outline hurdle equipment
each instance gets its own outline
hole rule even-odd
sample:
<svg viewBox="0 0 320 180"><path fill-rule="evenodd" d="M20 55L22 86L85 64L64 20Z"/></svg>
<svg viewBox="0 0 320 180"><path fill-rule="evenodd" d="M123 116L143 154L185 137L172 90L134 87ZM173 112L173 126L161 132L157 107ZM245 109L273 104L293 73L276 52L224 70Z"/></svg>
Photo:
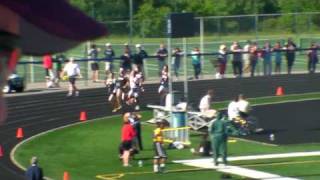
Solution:
<svg viewBox="0 0 320 180"><path fill-rule="evenodd" d="M190 127L180 127L178 128L166 128L162 130L164 139L164 142L171 143L180 143L184 145L190 145L191 143L189 139L189 135Z"/></svg>

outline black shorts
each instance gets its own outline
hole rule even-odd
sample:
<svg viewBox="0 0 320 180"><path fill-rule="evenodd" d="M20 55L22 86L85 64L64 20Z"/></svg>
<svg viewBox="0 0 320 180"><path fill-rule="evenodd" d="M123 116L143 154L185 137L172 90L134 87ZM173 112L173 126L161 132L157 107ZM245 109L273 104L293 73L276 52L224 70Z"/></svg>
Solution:
<svg viewBox="0 0 320 180"><path fill-rule="evenodd" d="M158 142L154 142L154 148L155 154L154 159L167 158L167 156L162 143Z"/></svg>
<svg viewBox="0 0 320 180"><path fill-rule="evenodd" d="M69 77L69 81L73 86L75 84L76 80L76 76L71 76Z"/></svg>
<svg viewBox="0 0 320 180"><path fill-rule="evenodd" d="M94 71L99 70L99 64L97 62L93 62L92 64L91 62L91 70Z"/></svg>
<svg viewBox="0 0 320 180"><path fill-rule="evenodd" d="M49 69L47 68L45 68L45 73L46 77L50 77Z"/></svg>
<svg viewBox="0 0 320 180"><path fill-rule="evenodd" d="M127 151L132 149L132 141L123 141L122 144L122 149Z"/></svg>

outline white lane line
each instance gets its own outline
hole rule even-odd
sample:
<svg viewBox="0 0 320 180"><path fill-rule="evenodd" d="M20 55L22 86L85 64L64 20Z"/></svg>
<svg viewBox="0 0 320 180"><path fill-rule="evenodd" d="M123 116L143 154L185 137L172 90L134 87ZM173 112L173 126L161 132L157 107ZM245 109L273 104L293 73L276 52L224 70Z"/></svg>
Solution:
<svg viewBox="0 0 320 180"><path fill-rule="evenodd" d="M186 160L182 160L172 161L175 163L181 163L185 165L198 167L215 169L218 171L233 174L242 176L250 178L261 179L282 179L293 180L296 178L283 177L279 175L249 169L240 167L238 166L227 166L223 167L214 165L213 162L212 158L203 158L201 159ZM296 152L288 153L270 154L254 155L244 156L230 157L229 156L228 161L239 161L254 160L269 159L286 158L301 157L316 156L320 156L320 151L313 151L311 152Z"/></svg>
<svg viewBox="0 0 320 180"><path fill-rule="evenodd" d="M244 156L240 156L228 157L228 161L238 161L255 160L268 159L287 158L301 157L316 156L320 156L320 151L312 151L310 152L296 152L288 153L270 154L254 155ZM202 158L202 159L184 160L180 160L174 161L172 162L179 163L188 163L192 162L207 163L209 162L212 163L212 158Z"/></svg>

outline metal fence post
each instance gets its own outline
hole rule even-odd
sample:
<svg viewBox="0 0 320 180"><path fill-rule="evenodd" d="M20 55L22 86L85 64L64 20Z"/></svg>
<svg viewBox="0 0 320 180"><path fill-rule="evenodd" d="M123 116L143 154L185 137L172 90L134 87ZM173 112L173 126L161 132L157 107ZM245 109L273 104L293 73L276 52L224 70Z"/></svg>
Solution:
<svg viewBox="0 0 320 180"><path fill-rule="evenodd" d="M30 69L30 82L33 83L35 82L34 69L34 57L32 56L31 55L29 59L30 63L30 67L29 65Z"/></svg>
<svg viewBox="0 0 320 180"><path fill-rule="evenodd" d="M200 49L201 53L204 53L204 24L203 20L204 21L203 17L200 17ZM204 65L204 58L205 57L201 56L201 60L203 63ZM184 43L184 40L183 41Z"/></svg>

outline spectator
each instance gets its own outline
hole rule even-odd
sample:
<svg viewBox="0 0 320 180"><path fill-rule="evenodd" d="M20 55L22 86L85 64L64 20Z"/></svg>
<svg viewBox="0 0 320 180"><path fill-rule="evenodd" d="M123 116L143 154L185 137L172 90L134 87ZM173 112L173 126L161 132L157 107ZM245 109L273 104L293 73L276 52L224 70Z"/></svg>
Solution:
<svg viewBox="0 0 320 180"><path fill-rule="evenodd" d="M219 50L218 61L219 67L219 71L216 76L217 80L218 79L224 78L225 70L226 72L227 56L227 49L226 45L222 44L221 46L220 44Z"/></svg>
<svg viewBox="0 0 320 180"><path fill-rule="evenodd" d="M106 43L106 48L104 52L105 58L105 65L106 79L108 79L109 75L113 76L113 70L114 68L113 63L115 55L115 53L111 45L111 43Z"/></svg>
<svg viewBox="0 0 320 180"><path fill-rule="evenodd" d="M106 35L106 30L104 25L99 24L82 13L77 9L72 7L68 2L63 0L49 1L25 1L11 0L9 1L0 1L0 10L1 14L0 27L0 45L2 48L0 56L0 90L4 86L9 74L14 70L18 61L21 52L30 55L43 55L46 53L55 53L65 51L85 41ZM0 94L0 125L4 123L6 116L6 108L1 92ZM46 28L49 22L55 22L55 28ZM55 41L48 43L44 43L51 39L55 39ZM60 12L53 16L49 12ZM62 29L67 29L70 31L58 31ZM74 17L77 17L78 21L74 21ZM79 29L82 24L83 28ZM41 11L37 10L41 7Z"/></svg>
<svg viewBox="0 0 320 180"><path fill-rule="evenodd" d="M238 108L240 117L244 118L242 119L247 119L251 110L251 107L249 102L248 102L243 94L239 94L238 99Z"/></svg>
<svg viewBox="0 0 320 180"><path fill-rule="evenodd" d="M120 61L120 66L123 70L125 74L129 74L132 68L131 65L131 60L130 49L126 48L125 47L124 54L120 57L121 63Z"/></svg>
<svg viewBox="0 0 320 180"><path fill-rule="evenodd" d="M74 62L74 58L72 57L70 57L69 61L65 66L62 73L62 75L63 77L65 73L67 74L69 82L69 91L67 95L69 97L73 95L74 94L75 96L79 96L79 91L77 87L76 86L76 80L77 78L81 78L80 69L79 65L78 64Z"/></svg>
<svg viewBox="0 0 320 180"><path fill-rule="evenodd" d="M249 53L251 45L252 44L250 40L249 39L243 49L244 54L243 55L243 62L244 60L243 71L244 73L248 73L251 72L250 69L251 65L250 67L250 53Z"/></svg>
<svg viewBox="0 0 320 180"><path fill-rule="evenodd" d="M273 49L271 50L274 52L275 58L275 73L277 74L281 74L281 69L282 59L282 55L281 48L282 50L281 43L278 41L275 45Z"/></svg>
<svg viewBox="0 0 320 180"><path fill-rule="evenodd" d="M131 58L132 55L132 52L130 47L128 43L124 43L124 51L127 51Z"/></svg>
<svg viewBox="0 0 320 180"><path fill-rule="evenodd" d="M55 76L53 72L53 63L52 56L49 54L47 54L43 56L43 66L45 70L46 80L46 84L47 88L51 88L54 87L55 80Z"/></svg>
<svg viewBox="0 0 320 180"><path fill-rule="evenodd" d="M99 67L98 54L100 49L95 46L97 45L93 44L92 43L91 47L88 52L89 59L93 62L91 63L92 77L92 81L94 82L98 82L99 80Z"/></svg>
<svg viewBox="0 0 320 180"><path fill-rule="evenodd" d="M37 157L32 157L31 162L31 166L27 169L25 174L26 178L26 180L42 180L44 179L43 174L42 167L41 169L38 165L38 161Z"/></svg>
<svg viewBox="0 0 320 180"><path fill-rule="evenodd" d="M172 56L172 63L174 71L174 73L176 77L177 80L179 76L179 72L181 59L183 55L183 53L180 48L176 47L173 51Z"/></svg>
<svg viewBox="0 0 320 180"><path fill-rule="evenodd" d="M123 117L123 121L124 123L122 127L121 134L121 148L123 149L123 153L122 158L124 168L125 167L130 167L131 165L129 164L130 156L131 151L133 150L132 143L133 140L136 135L136 133L129 121L130 113L125 113Z"/></svg>
<svg viewBox="0 0 320 180"><path fill-rule="evenodd" d="M262 49L263 65L264 71L264 75L270 76L272 72L272 51L271 53L272 49L271 46L269 42L266 42L264 45L263 49Z"/></svg>
<svg viewBox="0 0 320 180"><path fill-rule="evenodd" d="M136 133L136 137L134 139L134 144L136 148L137 149L141 151L143 150L142 136L140 135L142 134L141 127L141 123L140 121L142 117L139 113L135 112L134 112L130 114L130 119L129 117L130 122L134 129Z"/></svg>
<svg viewBox="0 0 320 180"><path fill-rule="evenodd" d="M255 76L255 70L258 60L259 56L258 55L258 46L256 42L253 42L250 47L249 49L250 61L250 69L251 71L250 76L253 77Z"/></svg>
<svg viewBox="0 0 320 180"><path fill-rule="evenodd" d="M164 65L163 69L161 73L162 74L161 76L160 85L158 91L158 92L160 95L160 104L161 106L165 106L166 97L169 92L169 78L168 69L168 65Z"/></svg>
<svg viewBox="0 0 320 180"><path fill-rule="evenodd" d="M241 77L242 75L242 70L243 66L242 59L242 50L238 42L233 42L233 43L230 49L233 53L233 59L232 63L233 67L233 73L235 77Z"/></svg>
<svg viewBox="0 0 320 180"><path fill-rule="evenodd" d="M229 120L235 120L238 116L239 118L239 112L238 105L239 97L236 97L234 100L229 103L228 108L228 114Z"/></svg>
<svg viewBox="0 0 320 180"><path fill-rule="evenodd" d="M316 71L316 64L318 63L318 59L317 50L318 46L314 43L311 43L310 48L307 53L308 57L308 69L309 73L315 73Z"/></svg>
<svg viewBox="0 0 320 180"><path fill-rule="evenodd" d="M166 64L166 57L168 56L168 52L163 43L162 44L161 42L160 47L156 53L156 55L158 59L159 77L160 75L161 77L161 73L165 64Z"/></svg>
<svg viewBox="0 0 320 180"><path fill-rule="evenodd" d="M288 74L291 74L292 68L294 64L295 58L295 51L297 47L295 43L293 42L291 38L289 38L287 43L284 48L286 51L287 66L287 70Z"/></svg>
<svg viewBox="0 0 320 180"><path fill-rule="evenodd" d="M56 73L55 77L57 78L57 85L59 88L59 82L61 78L60 77L61 74L63 69L62 67L66 60L66 58L64 54L59 54L55 57L56 67Z"/></svg>
<svg viewBox="0 0 320 180"><path fill-rule="evenodd" d="M136 52L133 56L133 69L138 69L142 72L143 76L145 76L144 69L144 61L148 56L147 52L145 51L141 45L142 44L136 44Z"/></svg>
<svg viewBox="0 0 320 180"><path fill-rule="evenodd" d="M214 94L214 92L211 88L210 90L208 90L206 95L201 98L199 105L200 112L205 113L205 112L210 110L211 109L211 105Z"/></svg>
<svg viewBox="0 0 320 180"><path fill-rule="evenodd" d="M196 47L196 49L195 47L191 53L193 55L191 56L193 68L194 68L194 77L195 79L199 79L199 76L201 72L201 58L200 51L198 47Z"/></svg>

